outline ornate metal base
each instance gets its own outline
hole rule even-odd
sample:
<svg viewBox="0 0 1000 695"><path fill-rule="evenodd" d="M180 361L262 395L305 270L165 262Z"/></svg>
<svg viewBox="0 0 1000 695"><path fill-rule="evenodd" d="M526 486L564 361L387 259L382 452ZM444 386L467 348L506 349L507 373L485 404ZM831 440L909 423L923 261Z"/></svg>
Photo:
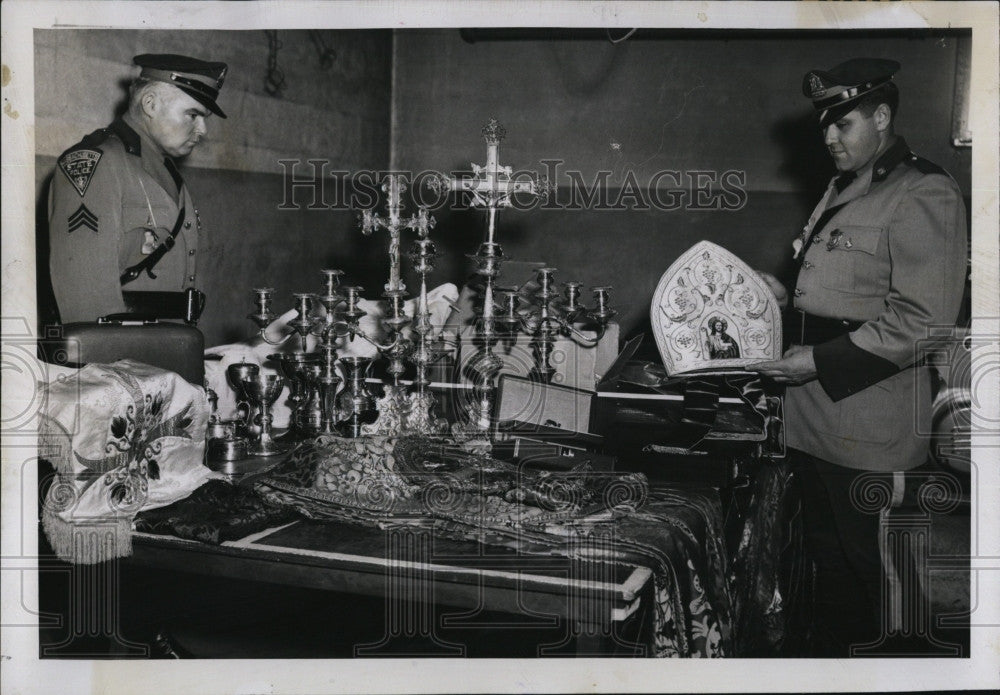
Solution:
<svg viewBox="0 0 1000 695"><path fill-rule="evenodd" d="M363 422L361 417L357 415L352 415L340 422L337 426L341 435L346 438L357 438L364 436L363 429L368 426Z"/></svg>
<svg viewBox="0 0 1000 695"><path fill-rule="evenodd" d="M410 410L410 404L404 387L386 385L383 397L377 399L375 404L378 415L377 419L372 423L362 427L362 434L369 436L376 435L396 435L401 433L408 418Z"/></svg>
<svg viewBox="0 0 1000 695"><path fill-rule="evenodd" d="M408 393L404 386L386 386L384 396L376 401L376 409L379 414L375 422L361 428L362 434L368 436L376 435L393 436L408 434L444 434L447 430L447 422L442 418L435 417L432 412L435 399L432 393Z"/></svg>
<svg viewBox="0 0 1000 695"><path fill-rule="evenodd" d="M287 452L289 448L276 442L272 439L267 439L252 443L248 451L249 456L259 456L266 457L279 455Z"/></svg>
<svg viewBox="0 0 1000 695"><path fill-rule="evenodd" d="M447 421L443 418L438 417L433 414L433 407L436 401L435 396L428 392L410 394L410 411L407 423L407 428L410 432L427 435L446 433L448 429Z"/></svg>

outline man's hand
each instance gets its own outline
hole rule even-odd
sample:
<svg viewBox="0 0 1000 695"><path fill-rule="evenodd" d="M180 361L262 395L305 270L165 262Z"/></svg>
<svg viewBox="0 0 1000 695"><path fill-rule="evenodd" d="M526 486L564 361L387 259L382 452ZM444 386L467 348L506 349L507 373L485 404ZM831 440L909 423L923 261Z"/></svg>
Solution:
<svg viewBox="0 0 1000 695"><path fill-rule="evenodd" d="M788 294L784 285L772 274L757 270L756 273L768 286L774 295L780 309L786 309L788 302Z"/></svg>
<svg viewBox="0 0 1000 695"><path fill-rule="evenodd" d="M748 366L748 370L757 372L781 384L798 385L803 384L817 377L812 346L793 346L783 354L782 359Z"/></svg>

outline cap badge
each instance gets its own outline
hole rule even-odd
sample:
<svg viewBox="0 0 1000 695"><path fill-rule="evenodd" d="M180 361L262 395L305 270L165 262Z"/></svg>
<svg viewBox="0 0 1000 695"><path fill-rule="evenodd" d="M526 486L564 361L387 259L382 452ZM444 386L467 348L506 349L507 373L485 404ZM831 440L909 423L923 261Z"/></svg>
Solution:
<svg viewBox="0 0 1000 695"><path fill-rule="evenodd" d="M826 89L818 75L811 73L809 76L809 84L811 92L811 96L815 99L821 97L826 93Z"/></svg>

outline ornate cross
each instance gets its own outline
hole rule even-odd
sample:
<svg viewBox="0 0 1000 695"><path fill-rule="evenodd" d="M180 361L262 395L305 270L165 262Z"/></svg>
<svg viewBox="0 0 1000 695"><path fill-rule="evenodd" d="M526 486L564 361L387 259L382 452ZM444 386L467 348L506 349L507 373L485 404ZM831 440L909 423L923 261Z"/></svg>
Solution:
<svg viewBox="0 0 1000 695"><path fill-rule="evenodd" d="M488 224L487 243L494 243L496 212L498 208L511 206L511 196L517 193L522 193L540 198L547 197L549 190L549 186L544 177L534 177L526 179L512 179L512 167L499 165L499 144L506 135L506 131L495 118L491 118L487 125L481 130L487 145L487 160L484 166L470 163L474 175L464 178L452 177L441 175L428 181L428 185L437 192L448 191L467 193L471 196L471 204L476 207L483 207L488 209Z"/></svg>
<svg viewBox="0 0 1000 695"><path fill-rule="evenodd" d="M417 215L405 219L400 216L403 209L402 194L407 188L401 174L388 174L381 187L387 195L386 208L388 217L378 216L372 209L363 210L360 219L362 234L369 235L380 228L388 231L390 238L388 254L390 267L389 280L385 287L386 292L400 292L406 289L401 279L400 270L400 238L402 230L416 231L421 238L426 238L435 223L434 218L429 215L426 208L420 207Z"/></svg>
<svg viewBox="0 0 1000 695"><path fill-rule="evenodd" d="M484 166L471 164L473 176L464 178L439 175L427 182L435 192L450 191L469 194L472 206L486 208L488 219L486 240L472 257L478 266L477 273L486 280L482 296L482 314L476 325L477 340L481 347L470 367L478 377L473 391L474 402L470 404L470 421L459 428L467 428L469 433L482 432L490 429L498 375L504 364L503 360L491 350L496 340L494 295L496 278L504 258L501 246L495 241L497 212L500 207L511 207L511 196L521 193L540 199L549 196L550 186L543 177L512 178L512 167L499 165L499 144L507 132L493 117L481 131L487 143L487 160Z"/></svg>

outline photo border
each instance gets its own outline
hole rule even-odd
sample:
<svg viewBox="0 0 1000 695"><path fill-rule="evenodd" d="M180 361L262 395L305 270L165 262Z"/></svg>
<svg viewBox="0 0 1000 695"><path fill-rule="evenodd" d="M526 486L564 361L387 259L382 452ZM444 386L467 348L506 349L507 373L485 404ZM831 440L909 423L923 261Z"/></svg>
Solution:
<svg viewBox="0 0 1000 695"><path fill-rule="evenodd" d="M2 308L4 345L31 335L30 323L16 317L35 317L34 57L32 32L35 28L228 29L506 27L662 27L692 29L881 29L970 28L973 34L971 128L975 138L972 156L972 335L1000 336L998 229L998 10L995 2L847 2L487 2L472 0L465 2L3 2L2 251L3 255ZM842 661L729 659L715 662L643 660L523 660L514 665L504 660L170 661L86 661L38 660L38 628L9 627L0 631L4 693L113 693L168 692L201 693L658 691L946 690L1000 687L997 665L1000 655L1000 511L998 507L1000 438L996 432L975 432L972 452L981 487L972 500L972 584L976 589L969 659L883 659ZM19 477L35 453L33 426L18 415L36 395L35 374L3 366L3 416L2 593L4 617L23 612L22 603L37 595L37 572L32 570L37 540L36 509L20 505L21 490L37 490L34 480ZM997 381L991 382L973 401L989 422L998 422ZM5 424L15 419L20 429L8 432Z"/></svg>

